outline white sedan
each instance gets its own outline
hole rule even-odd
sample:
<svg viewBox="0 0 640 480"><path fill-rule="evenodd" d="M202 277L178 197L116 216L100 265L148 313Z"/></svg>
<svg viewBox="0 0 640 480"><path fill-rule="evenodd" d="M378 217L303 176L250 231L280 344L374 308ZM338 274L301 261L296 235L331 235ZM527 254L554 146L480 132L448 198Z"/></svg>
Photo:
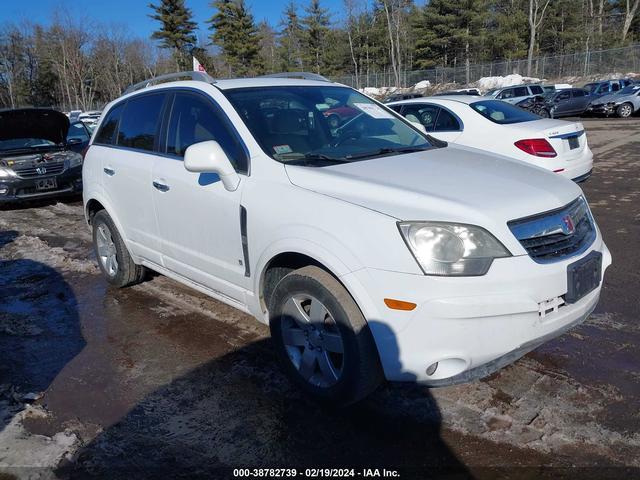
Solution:
<svg viewBox="0 0 640 480"><path fill-rule="evenodd" d="M590 176L593 164L593 154L588 146L586 134L582 123L543 118L502 101L475 96L456 95L452 96L418 98L389 103L388 106L404 116L413 123L421 125L425 131L437 139L488 151L526 162L552 171L577 182L585 180Z"/></svg>

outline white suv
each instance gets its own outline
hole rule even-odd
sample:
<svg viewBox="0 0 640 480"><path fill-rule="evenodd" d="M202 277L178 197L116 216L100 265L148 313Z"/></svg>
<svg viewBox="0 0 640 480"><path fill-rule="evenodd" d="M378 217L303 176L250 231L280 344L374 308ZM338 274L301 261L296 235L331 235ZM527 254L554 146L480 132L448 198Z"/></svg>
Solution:
<svg viewBox="0 0 640 480"><path fill-rule="evenodd" d="M215 81L204 74L190 73L143 83L107 106L84 160L84 201L100 266L110 283L121 288L143 280L145 268L159 272L269 323L274 345L289 376L309 394L344 405L365 397L384 379L398 381L417 381L434 387L482 378L585 319L597 305L604 271L612 260L579 187L570 181L536 167L447 144L428 137L395 112L351 88L326 81L278 77ZM323 111L340 108L350 119L333 129ZM160 82L188 75L192 80Z"/></svg>

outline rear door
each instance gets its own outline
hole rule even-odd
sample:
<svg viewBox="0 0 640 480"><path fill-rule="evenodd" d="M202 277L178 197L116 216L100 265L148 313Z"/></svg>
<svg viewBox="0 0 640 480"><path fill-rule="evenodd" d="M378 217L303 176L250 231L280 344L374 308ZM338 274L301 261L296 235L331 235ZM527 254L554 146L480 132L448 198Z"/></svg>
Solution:
<svg viewBox="0 0 640 480"><path fill-rule="evenodd" d="M103 158L102 171L104 190L113 209L111 213L117 217L124 231L122 233L128 241L129 249L133 255L144 257L153 262L158 263L160 259L160 246L152 196L151 176L157 148L162 114L167 96L164 92L151 92L131 97L122 107L122 111L115 136L115 144Z"/></svg>
<svg viewBox="0 0 640 480"><path fill-rule="evenodd" d="M248 157L238 135L222 110L209 96L188 90L175 90L169 111L162 148L163 155L156 159L149 184L153 183L152 191L162 244L162 259L164 267L236 301L244 302L243 286L247 281L242 239L241 196L245 184L244 175L238 188L231 192L226 190L217 174L188 172L184 167L183 159L185 151L190 145L209 140L215 140L220 144L240 174L247 174L248 168Z"/></svg>

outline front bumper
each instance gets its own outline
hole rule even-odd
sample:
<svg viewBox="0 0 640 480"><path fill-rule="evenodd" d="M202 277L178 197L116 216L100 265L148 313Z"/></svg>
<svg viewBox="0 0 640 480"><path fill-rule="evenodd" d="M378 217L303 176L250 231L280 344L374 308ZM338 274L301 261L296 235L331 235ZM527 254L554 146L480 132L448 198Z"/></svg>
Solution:
<svg viewBox="0 0 640 480"><path fill-rule="evenodd" d="M386 378L393 381L415 381L431 386L441 386L464 382L483 377L512 362L541 344L585 320L597 305L602 285L575 303L549 310L550 301L556 301L567 293L567 265L597 250L603 253L602 275L611 262L610 253L599 235L590 249L582 254L553 264L538 264L526 255L495 260L487 275L479 277L432 277L369 269L363 269L344 276L342 280L354 295L368 322L377 345ZM392 298L417 303L416 309L408 312L388 309L384 304L383 298ZM427 375L427 368L437 362L438 366L433 374Z"/></svg>
<svg viewBox="0 0 640 480"><path fill-rule="evenodd" d="M615 112L616 105L610 104L597 104L595 105L591 105L586 109L586 113L597 114L611 115Z"/></svg>
<svg viewBox="0 0 640 480"><path fill-rule="evenodd" d="M27 178L14 177L6 178L0 178L0 204L10 203L76 194L82 192L82 165L65 169L62 173L55 175L45 175L37 177ZM55 178L57 183L57 188L50 190L38 191L36 188L36 181L46 178Z"/></svg>

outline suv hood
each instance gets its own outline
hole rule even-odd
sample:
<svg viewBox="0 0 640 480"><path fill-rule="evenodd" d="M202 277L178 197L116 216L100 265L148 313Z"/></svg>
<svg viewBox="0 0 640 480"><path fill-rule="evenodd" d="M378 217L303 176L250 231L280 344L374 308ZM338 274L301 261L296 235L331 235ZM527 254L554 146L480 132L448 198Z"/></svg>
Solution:
<svg viewBox="0 0 640 480"><path fill-rule="evenodd" d="M26 108L27 109L20 109L0 111L0 140L7 140L21 138L38 138L48 140L61 145L65 142L70 123L68 118L62 113L58 111L50 109L46 109Z"/></svg>
<svg viewBox="0 0 640 480"><path fill-rule="evenodd" d="M449 145L449 147L414 153L380 158L326 167L285 166L287 174L294 185L355 204L403 220L450 221L478 225L495 232L508 232L506 222L550 210L566 205L581 194L581 190L575 183L549 171L504 157L492 155L473 148Z"/></svg>

